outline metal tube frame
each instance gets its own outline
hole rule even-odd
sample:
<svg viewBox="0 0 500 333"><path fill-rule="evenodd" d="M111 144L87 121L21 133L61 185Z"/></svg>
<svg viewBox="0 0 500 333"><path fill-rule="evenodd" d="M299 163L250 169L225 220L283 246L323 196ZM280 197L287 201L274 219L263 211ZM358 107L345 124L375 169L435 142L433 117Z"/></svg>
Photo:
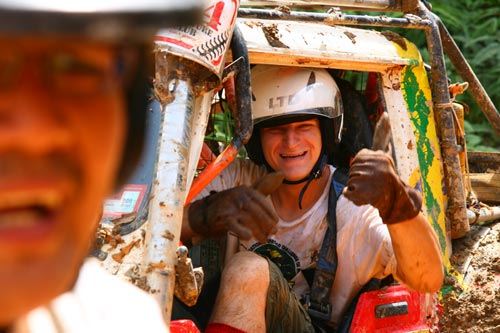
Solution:
<svg viewBox="0 0 500 333"><path fill-rule="evenodd" d="M173 293L175 282L175 266L177 261L176 252L180 242L181 224L179 218L183 216L184 202L187 193L189 154L191 148L193 119L196 115L195 105L196 87L192 80L187 62L164 51L157 51L156 64L166 85L165 98L170 101L164 108L158 148L158 153L155 178L153 183L152 196L149 207L149 222L145 241L146 247L144 252L143 263L148 281L150 292L164 308L162 312L166 323L169 323L173 301Z"/></svg>

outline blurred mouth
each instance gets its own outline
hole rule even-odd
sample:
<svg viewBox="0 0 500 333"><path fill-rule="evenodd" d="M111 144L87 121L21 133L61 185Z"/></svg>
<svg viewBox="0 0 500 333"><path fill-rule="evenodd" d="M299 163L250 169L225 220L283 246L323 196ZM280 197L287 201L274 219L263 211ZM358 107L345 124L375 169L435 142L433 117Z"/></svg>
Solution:
<svg viewBox="0 0 500 333"><path fill-rule="evenodd" d="M78 178L74 168L66 161L59 158L33 159L23 159L18 156L5 158L5 156L0 156L0 245L15 245L20 244L24 246L29 242L31 247L40 242L50 241L56 230L64 210L68 209L69 200L77 194Z"/></svg>
<svg viewBox="0 0 500 333"><path fill-rule="evenodd" d="M0 195L0 239L3 241L30 241L47 236L55 226L57 212L62 208L62 194L49 190L43 190L40 188L29 191L21 191L17 190L7 191L3 191Z"/></svg>

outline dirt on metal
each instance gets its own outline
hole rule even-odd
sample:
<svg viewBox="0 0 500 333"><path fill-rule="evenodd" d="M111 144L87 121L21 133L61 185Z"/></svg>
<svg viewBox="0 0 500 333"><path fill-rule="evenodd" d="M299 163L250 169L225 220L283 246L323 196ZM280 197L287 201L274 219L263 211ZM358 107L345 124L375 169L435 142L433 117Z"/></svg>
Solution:
<svg viewBox="0 0 500 333"><path fill-rule="evenodd" d="M450 277L446 278L443 290L443 296L441 301L442 313L440 320L440 332L449 333L486 333L500 332L500 221L483 226L473 225L467 236L453 242L453 254L450 258L453 266L464 275L464 283L459 283L457 279Z"/></svg>

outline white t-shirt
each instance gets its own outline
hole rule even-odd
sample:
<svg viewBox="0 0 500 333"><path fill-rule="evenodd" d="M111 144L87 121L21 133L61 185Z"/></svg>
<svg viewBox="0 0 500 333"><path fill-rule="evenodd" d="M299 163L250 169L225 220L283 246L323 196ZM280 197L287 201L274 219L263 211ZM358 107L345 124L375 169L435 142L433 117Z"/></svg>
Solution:
<svg viewBox="0 0 500 333"><path fill-rule="evenodd" d="M110 274L102 268L97 260L88 258L81 269L77 282L73 290L60 296L44 307L37 308L16 323L12 333L108 333L112 332L129 333L147 332L152 333L168 333L169 330L163 320L159 305L150 295L131 284L120 279Z"/></svg>
<svg viewBox="0 0 500 333"><path fill-rule="evenodd" d="M378 212L375 208L369 205L357 206L341 195L337 203L337 243L338 263L336 276L330 299L332 306L332 323L338 323L339 318L362 287L372 278L382 278L390 274L395 274L396 263L394 257L390 238L387 227L383 224ZM278 220L278 232L270 236L266 244L262 244L253 238L247 241L240 240L240 250L250 250L265 255L278 265L286 278L293 283L293 289L299 298L309 291L309 286L300 271L309 268L315 267L327 227L326 217L328 209L328 202L329 184L324 190L317 202L298 219L291 221ZM241 185L250 185L268 172L261 166L257 166L249 160L238 159L230 165L215 179L205 188L200 197L207 195L212 190L219 191ZM335 168L330 165L330 171L332 176ZM273 204L269 196L268 200Z"/></svg>

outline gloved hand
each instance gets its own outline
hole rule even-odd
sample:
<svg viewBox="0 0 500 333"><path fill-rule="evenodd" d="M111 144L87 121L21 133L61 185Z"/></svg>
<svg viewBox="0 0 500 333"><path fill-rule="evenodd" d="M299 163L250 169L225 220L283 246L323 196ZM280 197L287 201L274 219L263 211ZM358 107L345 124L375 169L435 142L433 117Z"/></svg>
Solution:
<svg viewBox="0 0 500 333"><path fill-rule="evenodd" d="M378 209L384 223L391 224L407 220L416 217L420 211L422 204L422 200L420 192L411 187L402 181L396 173L393 160L390 155L382 151L375 151L363 149L354 157L350 169L348 182L343 195L357 205L370 204Z"/></svg>
<svg viewBox="0 0 500 333"><path fill-rule="evenodd" d="M278 217L272 205L267 201L265 197L275 191L283 181L284 177L283 173L272 173L267 175L251 187L245 186L238 186L234 188L211 194L208 196L192 203L189 208L189 223L193 231L205 237L212 238L218 237L224 235L227 231L231 231L243 239L249 239L253 236L258 240L263 243L267 241L267 236L276 232L276 225L278 221Z"/></svg>

